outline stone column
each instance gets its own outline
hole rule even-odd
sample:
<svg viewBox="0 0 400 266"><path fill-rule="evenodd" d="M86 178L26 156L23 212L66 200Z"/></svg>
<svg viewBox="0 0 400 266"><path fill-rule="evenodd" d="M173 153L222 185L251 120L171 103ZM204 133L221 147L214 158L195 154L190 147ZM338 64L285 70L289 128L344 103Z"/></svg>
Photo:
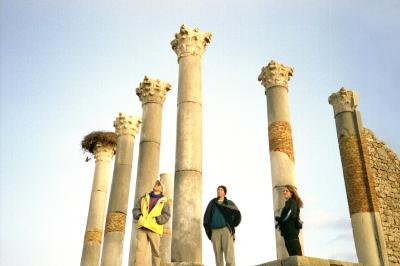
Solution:
<svg viewBox="0 0 400 266"><path fill-rule="evenodd" d="M171 217L169 221L164 225L163 235L161 239L160 250L162 265L163 266L171 262L171 235L172 223L173 217ZM160 175L160 180L166 187L166 191L163 193L168 199L169 206L171 207L171 211L174 211L172 210L173 198L173 175L169 173L163 173L161 174Z"/></svg>
<svg viewBox="0 0 400 266"><path fill-rule="evenodd" d="M266 67L263 67L258 79L265 88L265 92L267 101L269 145L271 172L273 192L274 215L279 216L284 205L285 201L282 195L282 189L286 184L296 186L294 156L289 107L288 104L288 82L293 74L294 69L271 60ZM280 232L275 231L277 258L281 259L289 256L288 255L283 238L281 237Z"/></svg>
<svg viewBox="0 0 400 266"><path fill-rule="evenodd" d="M158 178L160 154L162 115L162 109L166 94L170 90L171 86L169 83L164 83L159 80L153 79L145 76L143 81L136 90L136 93L141 101L143 110L138 163L135 196L135 201L137 200L147 192L151 191L155 182ZM130 247L129 264L127 265L134 266L136 247L136 222L138 221L133 220ZM150 247L149 245L147 260L151 265Z"/></svg>
<svg viewBox="0 0 400 266"><path fill-rule="evenodd" d="M206 46L210 42L211 36L210 32L203 33L199 29L195 29L182 25L179 33L175 34L175 39L171 42L172 48L178 56L179 69L177 131L176 150L174 200L173 212L172 251L171 258L172 262L183 262L195 265L201 265L202 261L202 149L202 104L201 81L201 58Z"/></svg>
<svg viewBox="0 0 400 266"><path fill-rule="evenodd" d="M104 243L102 251L101 266L120 266L122 262L122 256L126 219L131 175L133 154L134 142L135 136L139 128L141 122L139 118L138 118L120 113L119 114L114 123L117 135L117 150L112 183L109 202L106 221L106 226L104 239Z"/></svg>
<svg viewBox="0 0 400 266"><path fill-rule="evenodd" d="M110 163L116 151L116 137L114 132L93 132L86 136L82 142L82 148L92 153L95 159L95 168L90 201L88 215L81 260L81 266L98 266L99 264L101 247L103 235L105 211L105 206L107 198L108 183L110 172Z"/></svg>
<svg viewBox="0 0 400 266"><path fill-rule="evenodd" d="M358 101L357 94L342 87L337 93L333 93L329 98L329 103L333 106L340 152L351 220L356 250L359 262L368 265L388 265L387 255L379 211L374 178L371 169L366 146L366 142L362 133L363 128L360 114L356 109L358 105Z"/></svg>

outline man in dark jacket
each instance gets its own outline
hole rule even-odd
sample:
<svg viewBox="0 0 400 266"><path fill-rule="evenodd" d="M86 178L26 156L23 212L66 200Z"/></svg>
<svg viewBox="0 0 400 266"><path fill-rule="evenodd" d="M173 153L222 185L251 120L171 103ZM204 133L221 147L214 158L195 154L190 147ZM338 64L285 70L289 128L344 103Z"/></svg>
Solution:
<svg viewBox="0 0 400 266"><path fill-rule="evenodd" d="M223 266L224 262L223 258L225 256L226 266L235 266L234 249L234 241L235 227L238 226L241 220L241 213L234 203L226 198L227 188L222 185L217 188L217 198L212 199L209 203L205 212L203 220L203 225L208 237L212 242L215 255L216 266Z"/></svg>

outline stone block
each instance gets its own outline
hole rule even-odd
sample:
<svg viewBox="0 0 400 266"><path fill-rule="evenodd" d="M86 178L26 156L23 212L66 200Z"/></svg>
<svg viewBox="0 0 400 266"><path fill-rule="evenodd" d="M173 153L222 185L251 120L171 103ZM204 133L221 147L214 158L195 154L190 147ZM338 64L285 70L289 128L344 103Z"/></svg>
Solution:
<svg viewBox="0 0 400 266"><path fill-rule="evenodd" d="M259 266L362 266L365 264L356 263L327 259L318 258L301 256L292 256L287 258L268 262L267 263L256 265Z"/></svg>
<svg viewBox="0 0 400 266"><path fill-rule="evenodd" d="M292 136L290 123L281 121L277 121L277 122L270 123L268 127L269 141L269 147L270 151L279 151L285 153L294 163L294 156Z"/></svg>
<svg viewBox="0 0 400 266"><path fill-rule="evenodd" d="M170 262L172 263L167 263L164 265L169 266L203 266L205 265L201 263L191 262Z"/></svg>
<svg viewBox="0 0 400 266"><path fill-rule="evenodd" d="M379 211L381 214L383 230L385 235L385 243L388 249L387 253L389 253L389 262L393 265L397 265L400 260L400 251L398 240L400 237L399 231L400 219L400 206L399 201L400 197L399 192L400 184L399 180L400 174L400 161L396 153L391 150L387 145L377 139L375 135L369 130L364 129L363 133L364 133L368 149L367 149L370 160L374 169L373 174L376 182L375 184L377 195L379 199Z"/></svg>

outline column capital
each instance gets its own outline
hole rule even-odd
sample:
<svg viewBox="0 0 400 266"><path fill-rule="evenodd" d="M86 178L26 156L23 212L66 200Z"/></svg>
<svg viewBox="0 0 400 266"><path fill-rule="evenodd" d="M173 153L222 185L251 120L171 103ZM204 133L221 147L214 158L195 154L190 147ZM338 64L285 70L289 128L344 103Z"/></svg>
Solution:
<svg viewBox="0 0 400 266"><path fill-rule="evenodd" d="M351 112L356 110L358 106L358 96L356 92L354 91L348 90L347 88L343 87L336 93L334 93L329 96L328 101L333 107L335 117L340 113L347 111Z"/></svg>
<svg viewBox="0 0 400 266"><path fill-rule="evenodd" d="M114 122L114 125L117 136L124 135L130 135L135 136L139 129L140 123L141 123L141 119L137 117L131 116L129 116L125 114L120 112L119 115Z"/></svg>
<svg viewBox="0 0 400 266"><path fill-rule="evenodd" d="M213 33L207 32L202 32L197 28L193 29L184 24L180 28L180 32L175 34L175 39L171 43L172 48L178 56L178 63L180 58L185 56L194 55L202 56L208 43L210 43L211 38Z"/></svg>
<svg viewBox="0 0 400 266"><path fill-rule="evenodd" d="M94 152L93 152L96 162L101 161L105 161L110 162L113 156L115 155L116 151L116 146L106 145L108 144L97 143L94 149Z"/></svg>
<svg viewBox="0 0 400 266"><path fill-rule="evenodd" d="M145 76L143 82L140 82L139 86L136 90L136 94L139 98L143 104L150 102L163 104L165 100L166 94L167 92L171 90L171 84L162 82L158 79L153 79L147 76Z"/></svg>
<svg viewBox="0 0 400 266"><path fill-rule="evenodd" d="M262 67L260 75L258 76L258 80L261 81L262 85L264 86L266 90L272 87L277 86L282 86L286 88L288 88L288 82L293 75L294 69L294 68L281 64L273 60L271 60L266 67Z"/></svg>

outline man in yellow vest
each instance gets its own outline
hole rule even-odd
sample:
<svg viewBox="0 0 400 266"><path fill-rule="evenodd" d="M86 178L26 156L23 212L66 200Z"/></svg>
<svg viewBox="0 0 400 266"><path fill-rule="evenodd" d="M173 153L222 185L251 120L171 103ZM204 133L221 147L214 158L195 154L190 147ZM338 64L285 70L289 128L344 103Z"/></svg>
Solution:
<svg viewBox="0 0 400 266"><path fill-rule="evenodd" d="M162 195L165 187L158 179L154 185L152 192L146 194L136 201L135 205L132 211L134 220L137 220L137 240L135 260L135 266L144 266L146 251L150 242L152 256L152 266L160 266L161 261L160 258L160 240L163 233L163 225L170 219L170 210L167 198Z"/></svg>

